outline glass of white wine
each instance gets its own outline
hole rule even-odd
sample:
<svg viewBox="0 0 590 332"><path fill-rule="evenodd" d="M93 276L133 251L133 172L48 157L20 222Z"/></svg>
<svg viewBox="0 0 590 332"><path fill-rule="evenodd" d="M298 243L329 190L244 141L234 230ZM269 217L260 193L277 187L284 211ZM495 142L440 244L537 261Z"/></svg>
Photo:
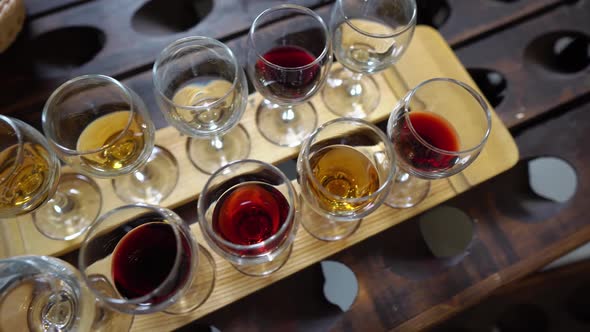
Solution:
<svg viewBox="0 0 590 332"><path fill-rule="evenodd" d="M46 138L31 126L17 119L0 115L0 218L13 218L30 213L37 228L41 233L50 238L60 240L69 240L75 238L85 231L98 215L102 205L101 195L97 185L93 180L80 174L69 173L63 174L60 179L60 163L55 153L51 150Z"/></svg>
<svg viewBox="0 0 590 332"><path fill-rule="evenodd" d="M79 272L69 264L57 258L44 256L19 256L0 260L0 331L128 331L135 316L116 312L102 305L85 285L81 281ZM108 285L104 285L106 291ZM115 292L111 287L110 291Z"/></svg>
<svg viewBox="0 0 590 332"><path fill-rule="evenodd" d="M247 105L248 89L245 75L233 53L226 45L212 38L196 36L179 39L170 44L160 54L153 65L153 77L156 98L167 121L182 133L190 137L187 143L187 152L192 164L204 173L211 174L219 168L230 162L246 158L250 151L250 139L246 130L238 124Z"/></svg>
<svg viewBox="0 0 590 332"><path fill-rule="evenodd" d="M155 129L147 109L142 101L132 90L113 78L102 75L85 75L73 79L61 85L49 98L45 105L42 118L43 128L51 146L65 163L77 170L97 177L111 178L116 193L124 202L144 202L156 204L166 198L173 190L178 180L178 170L176 159L166 150L154 145Z"/></svg>
<svg viewBox="0 0 590 332"><path fill-rule="evenodd" d="M330 21L330 30L332 34L335 56L343 68L332 71L323 90L322 95L326 105L331 112L341 116L360 118L364 118L378 107L380 97L379 86L373 78L364 74L371 74L381 71L395 63L400 58L407 48L413 35L417 19L416 0L377 0L373 1L357 0L337 0L333 8Z"/></svg>
<svg viewBox="0 0 590 332"><path fill-rule="evenodd" d="M339 240L353 234L359 226L361 219L380 207L391 188L396 168L395 157L392 144L383 131L374 125L361 119L339 118L328 122L318 128L303 144L297 162L298 179L301 189L301 223L309 233L320 240L331 241Z"/></svg>

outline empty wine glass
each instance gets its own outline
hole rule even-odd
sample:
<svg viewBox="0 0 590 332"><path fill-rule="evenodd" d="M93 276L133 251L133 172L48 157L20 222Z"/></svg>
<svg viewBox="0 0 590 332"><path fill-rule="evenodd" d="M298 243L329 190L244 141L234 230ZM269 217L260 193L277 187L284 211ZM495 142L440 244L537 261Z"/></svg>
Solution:
<svg viewBox="0 0 590 332"><path fill-rule="evenodd" d="M164 311L171 314L180 314L190 312L202 304L208 297L212 290L215 278L215 265L212 258L206 250L198 245L189 228L181 218L170 210L155 206L139 203L116 208L104 214L90 227L80 249L78 264L83 278L91 291L108 306L118 311L134 314L143 314ZM105 291L108 287L115 291Z"/></svg>
<svg viewBox="0 0 590 332"><path fill-rule="evenodd" d="M198 202L199 223L203 234L211 248L231 263L238 271L251 276L262 276L270 274L284 265L291 253L292 245L298 226L296 215L296 193L289 179L275 166L257 160L241 160L226 165L213 174L205 185Z"/></svg>
<svg viewBox="0 0 590 332"><path fill-rule="evenodd" d="M175 158L164 149L154 146L155 129L145 105L135 93L117 80L103 75L85 75L67 81L52 93L45 105L42 116L43 130L51 145L62 160L76 170L98 177L113 178L112 183L118 196L126 202L141 202L158 203L169 195L175 186L178 178L178 171Z"/></svg>
<svg viewBox="0 0 590 332"><path fill-rule="evenodd" d="M191 137L187 143L187 151L192 164L205 173L210 174L222 166L234 160L246 158L250 150L250 141L248 133L238 124L246 107L248 92L246 77L232 51L226 45L212 38L196 36L179 39L169 45L160 53L153 66L153 76L156 98L161 110L169 123L175 127L182 133Z"/></svg>
<svg viewBox="0 0 590 332"><path fill-rule="evenodd" d="M266 139L275 144L283 146L298 146L317 126L317 116L315 108L308 100L320 90L324 83L332 63L332 52L331 41L328 29L321 17L308 8L295 5L281 5L264 10L253 22L248 35L248 56L247 67L249 75L256 89L265 99L257 109L256 120L259 131ZM268 25L284 18L284 22Z"/></svg>
<svg viewBox="0 0 590 332"><path fill-rule="evenodd" d="M425 198L430 188L430 179L439 179L453 175L463 170L475 160L483 148L491 130L491 113L483 97L469 85L451 78L433 78L419 84L402 98L391 113L388 123L388 134L394 145L400 171L396 175L394 188L386 199L386 204L392 207L403 208L414 206Z"/></svg>
<svg viewBox="0 0 590 332"><path fill-rule="evenodd" d="M397 61L407 49L415 28L417 17L416 4L415 0L377 0L373 1L357 0L337 0L331 13L330 26L336 59L341 63L343 67L330 73L322 94L325 104L331 112L341 116L360 118L366 117L378 106L380 98L380 88L377 83L372 77L365 75L375 73L388 67Z"/></svg>
<svg viewBox="0 0 590 332"><path fill-rule="evenodd" d="M0 218L11 218L31 212L34 224L41 233L50 238L61 240L70 240L80 235L96 218L101 208L101 195L97 185L93 180L80 174L67 173L60 176L60 162L56 155L51 149L46 139L34 128L20 120L0 115Z"/></svg>
<svg viewBox="0 0 590 332"><path fill-rule="evenodd" d="M390 189L395 171L395 157L391 143L385 134L373 124L360 119L341 118L327 122L321 126L303 143L297 163L298 179L301 189L302 204L301 211L301 223L310 234L319 239L327 241L339 240L352 234L358 227L362 218L368 215L380 206Z"/></svg>
<svg viewBox="0 0 590 332"><path fill-rule="evenodd" d="M0 331L128 331L133 321L133 316L115 312L101 305L80 279L78 271L67 263L56 258L44 256L20 256L0 260Z"/></svg>

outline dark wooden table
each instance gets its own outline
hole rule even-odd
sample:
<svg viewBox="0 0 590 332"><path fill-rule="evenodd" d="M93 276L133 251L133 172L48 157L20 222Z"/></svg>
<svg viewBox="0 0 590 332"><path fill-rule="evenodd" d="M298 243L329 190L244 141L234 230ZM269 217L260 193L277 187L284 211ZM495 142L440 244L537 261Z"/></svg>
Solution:
<svg viewBox="0 0 590 332"><path fill-rule="evenodd" d="M193 331L212 324L223 331L263 330L300 331L316 330L375 331L391 330L410 331L426 329L480 301L502 286L532 273L549 262L590 239L590 214L586 208L590 192L590 1L525 0L515 1L485 0L419 0L419 23L435 26L448 41L513 134L520 150L521 160L516 167L445 203L461 209L476 221L475 239L467 255L460 259L438 259L430 254L418 230L417 218L407 221L331 257L347 265L356 273L360 287L359 295L351 309L344 313L322 297L323 278L318 264L203 318L182 330ZM265 8L282 2L274 0L123 1L119 0L25 0L28 11L26 26L14 45L0 57L0 113L23 119L39 128L42 105L52 90L69 78L88 73L102 73L122 80L144 98L159 128L166 125L153 99L150 69L155 57L165 45L178 38L190 35L205 35L220 39L232 47L243 63L247 31L255 16ZM577 171L578 183L574 197L565 203L537 202L536 209L528 209L520 203L528 198L527 161L538 156L556 156L569 162ZM332 3L327 0L290 0L314 9L327 20ZM184 206L176 210L191 223L196 221L193 206Z"/></svg>

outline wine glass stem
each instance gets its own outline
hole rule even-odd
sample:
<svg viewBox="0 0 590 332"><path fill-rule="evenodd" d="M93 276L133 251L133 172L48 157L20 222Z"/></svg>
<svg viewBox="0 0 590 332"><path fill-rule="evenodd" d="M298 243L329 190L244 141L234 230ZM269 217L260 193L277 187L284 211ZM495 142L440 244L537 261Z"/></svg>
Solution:
<svg viewBox="0 0 590 332"><path fill-rule="evenodd" d="M67 214L75 208L76 202L72 199L65 193L57 191L51 199L49 203L53 205L53 210L56 215L60 215Z"/></svg>
<svg viewBox="0 0 590 332"><path fill-rule="evenodd" d="M289 105L285 107L283 107L281 115L281 120L285 123L289 123L295 120L296 116L296 114L293 108L293 105Z"/></svg>
<svg viewBox="0 0 590 332"><path fill-rule="evenodd" d="M216 135L212 137L210 141L211 147L216 151L220 151L224 149L224 144L222 136L218 135Z"/></svg>
<svg viewBox="0 0 590 332"><path fill-rule="evenodd" d="M363 88L361 82L361 81L363 74L354 71L351 77L351 80L347 88L348 94L352 97L356 97L360 96L363 92Z"/></svg>
<svg viewBox="0 0 590 332"><path fill-rule="evenodd" d="M402 183L400 184L407 183L410 179L411 181L411 175L408 173L400 169L396 174L395 178L395 182L398 183Z"/></svg>

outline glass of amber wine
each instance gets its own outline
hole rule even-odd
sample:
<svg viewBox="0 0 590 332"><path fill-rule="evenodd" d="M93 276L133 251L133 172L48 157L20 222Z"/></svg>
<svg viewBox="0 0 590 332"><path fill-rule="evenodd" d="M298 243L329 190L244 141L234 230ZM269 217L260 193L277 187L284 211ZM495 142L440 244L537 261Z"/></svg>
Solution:
<svg viewBox="0 0 590 332"><path fill-rule="evenodd" d="M182 133L190 137L187 143L187 152L192 164L204 173L211 174L220 167L232 161L246 158L250 151L250 139L246 130L238 124L246 107L248 92L246 77L231 49L224 44L212 38L197 36L180 39L170 44L160 54L153 65L153 77L156 99L167 121Z"/></svg>
<svg viewBox="0 0 590 332"><path fill-rule="evenodd" d="M298 180L301 187L302 206L301 211L301 223L310 234L319 239L327 241L335 241L349 236L359 227L361 219L379 207L390 190L395 171L395 157L391 143L385 134L373 124L360 119L340 118L328 122L321 126L304 142L297 162Z"/></svg>
<svg viewBox="0 0 590 332"><path fill-rule="evenodd" d="M84 173L103 178L111 178L115 192L124 202L144 202L156 204L167 197L175 187L178 177L178 170L175 158L168 151L154 145L155 129L147 109L141 99L131 90L113 78L102 75L84 75L68 81L55 90L46 103L43 112L42 119L43 129L51 145L61 159L71 167Z"/></svg>
<svg viewBox="0 0 590 332"><path fill-rule="evenodd" d="M96 184L90 179L79 174L67 173L60 178L60 162L56 155L51 149L45 137L32 127L20 120L0 115L0 218L13 218L31 212L35 226L43 234L51 239L66 240L73 239L82 233L97 216L101 207L101 195Z"/></svg>

